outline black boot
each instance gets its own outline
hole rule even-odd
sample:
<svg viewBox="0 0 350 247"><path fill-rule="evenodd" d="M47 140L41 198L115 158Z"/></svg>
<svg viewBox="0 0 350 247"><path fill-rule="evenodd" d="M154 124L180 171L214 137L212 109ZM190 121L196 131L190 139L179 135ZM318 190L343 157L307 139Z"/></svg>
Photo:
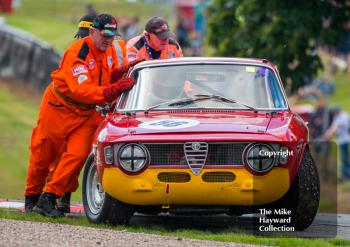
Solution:
<svg viewBox="0 0 350 247"><path fill-rule="evenodd" d="M56 209L56 200L57 196L55 194L51 193L44 192L40 197L39 200L36 205L33 209L33 212L35 212L48 217L56 218L64 216L64 214L60 211Z"/></svg>
<svg viewBox="0 0 350 247"><path fill-rule="evenodd" d="M71 192L68 192L66 193L61 197L57 199L57 209L64 213L70 213L70 206Z"/></svg>
<svg viewBox="0 0 350 247"><path fill-rule="evenodd" d="M27 213L32 212L34 207L38 201L40 196L40 194L38 195L33 195L25 196L25 212Z"/></svg>

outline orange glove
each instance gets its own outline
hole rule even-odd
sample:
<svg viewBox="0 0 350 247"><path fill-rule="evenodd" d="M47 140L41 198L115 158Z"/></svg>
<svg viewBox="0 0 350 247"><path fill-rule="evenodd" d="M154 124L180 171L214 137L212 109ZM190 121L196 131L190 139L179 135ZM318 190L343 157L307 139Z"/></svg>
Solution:
<svg viewBox="0 0 350 247"><path fill-rule="evenodd" d="M103 92L105 100L108 102L112 102L115 99L120 96L121 93L130 89L134 84L134 78L130 77L131 78L123 78L119 79L116 83L109 87L106 87Z"/></svg>
<svg viewBox="0 0 350 247"><path fill-rule="evenodd" d="M138 63L144 61L143 59L137 59L133 61L131 61L131 62L113 70L111 74L112 82L112 83L117 81L118 79L122 78L124 74L128 72L129 68L133 67L134 66Z"/></svg>

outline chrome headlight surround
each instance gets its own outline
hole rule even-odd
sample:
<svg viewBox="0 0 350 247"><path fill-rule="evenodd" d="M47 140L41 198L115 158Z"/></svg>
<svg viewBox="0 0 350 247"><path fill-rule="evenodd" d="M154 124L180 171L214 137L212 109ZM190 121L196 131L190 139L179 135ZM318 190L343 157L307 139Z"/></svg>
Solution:
<svg viewBox="0 0 350 247"><path fill-rule="evenodd" d="M149 163L150 159L150 155L148 150L143 144L133 143L129 143L120 147L118 151L118 163L122 169L128 173L137 173L142 171Z"/></svg>
<svg viewBox="0 0 350 247"><path fill-rule="evenodd" d="M288 149L288 147L278 143L269 143L269 145L271 145L276 152L275 158L276 156L275 163L276 161L275 166L284 165L286 165L287 164L289 160L289 156L293 155L293 151Z"/></svg>
<svg viewBox="0 0 350 247"><path fill-rule="evenodd" d="M284 146L281 146L280 150L281 154L279 156L279 164L282 165L286 165L288 162L289 156L289 152L290 152L288 148Z"/></svg>
<svg viewBox="0 0 350 247"><path fill-rule="evenodd" d="M255 143L248 145L244 153L244 160L249 169L250 170L256 173L261 174L265 173L269 171L274 167L276 159L276 155L269 155L267 154L272 154L276 151L274 149L271 145L264 143Z"/></svg>
<svg viewBox="0 0 350 247"><path fill-rule="evenodd" d="M114 151L112 146L109 145L104 147L104 153L105 163L109 165L113 164L114 160Z"/></svg>

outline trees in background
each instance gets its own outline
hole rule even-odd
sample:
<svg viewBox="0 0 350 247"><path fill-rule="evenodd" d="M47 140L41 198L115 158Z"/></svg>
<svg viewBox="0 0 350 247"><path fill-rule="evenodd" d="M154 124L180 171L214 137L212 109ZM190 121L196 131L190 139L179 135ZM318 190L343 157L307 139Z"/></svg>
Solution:
<svg viewBox="0 0 350 247"><path fill-rule="evenodd" d="M216 49L217 56L231 56L265 58L278 65L279 70L283 81L290 77L293 91L304 84L315 76L317 72L322 66L316 50L319 45L334 46L339 42L344 31L345 24L350 21L350 0L310 0L306 1L296 0L214 0L208 9L208 43Z"/></svg>

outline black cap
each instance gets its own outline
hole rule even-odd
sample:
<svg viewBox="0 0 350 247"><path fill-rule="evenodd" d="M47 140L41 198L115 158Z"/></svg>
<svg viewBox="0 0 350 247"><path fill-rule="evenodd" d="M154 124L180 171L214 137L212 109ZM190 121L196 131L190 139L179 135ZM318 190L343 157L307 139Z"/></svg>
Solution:
<svg viewBox="0 0 350 247"><path fill-rule="evenodd" d="M91 28L93 23L93 21L97 16L98 15L92 13L90 14L84 15L79 21L78 28L79 26L79 28L75 36L75 38L83 38L89 35L89 28Z"/></svg>
<svg viewBox="0 0 350 247"><path fill-rule="evenodd" d="M153 33L160 39L165 39L176 35L170 31L168 23L161 17L151 17L147 22L145 26L145 30L149 33Z"/></svg>
<svg viewBox="0 0 350 247"><path fill-rule="evenodd" d="M102 35L107 36L111 36L120 35L117 30L117 22L115 18L109 14L105 13L103 14L101 14L96 17L93 22L92 27L97 29L101 31Z"/></svg>

